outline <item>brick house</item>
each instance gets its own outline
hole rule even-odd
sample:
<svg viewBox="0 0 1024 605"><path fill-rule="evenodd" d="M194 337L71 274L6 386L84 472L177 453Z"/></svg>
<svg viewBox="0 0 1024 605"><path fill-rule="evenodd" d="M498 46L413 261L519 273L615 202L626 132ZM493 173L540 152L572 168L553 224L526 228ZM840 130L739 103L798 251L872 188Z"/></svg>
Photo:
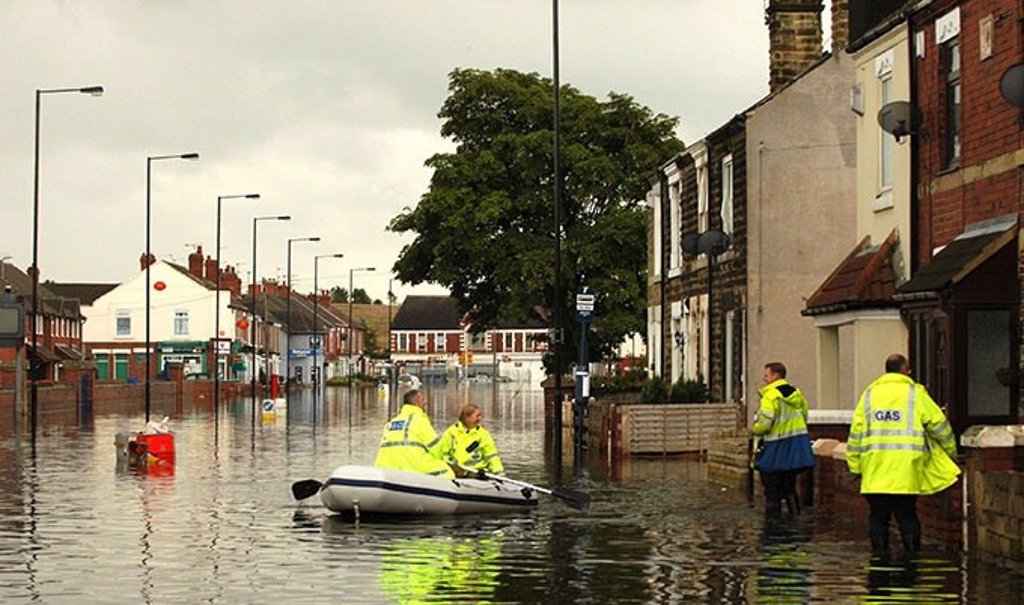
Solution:
<svg viewBox="0 0 1024 605"><path fill-rule="evenodd" d="M35 329L38 348L39 380L60 381L65 364L72 366L84 361L85 351L82 342L83 324L85 320L78 300L50 289L48 284L40 283L37 288L40 303L41 321L36 323L32 301L32 280L29 274L6 262L0 260L0 288L10 287L12 295L23 301L26 312L25 338L26 356L31 356L32 333ZM16 377L15 348L1 348L0 353L0 389L14 388ZM24 365L27 372L28 361Z"/></svg>
<svg viewBox="0 0 1024 605"><path fill-rule="evenodd" d="M909 350L916 377L940 404L948 404L951 422L958 433L973 424L1015 423L1019 421L1021 291L1020 230L1022 150L1020 110L1001 97L1000 80L1009 69L1023 61L1018 25L1024 15L1021 4L1008 0L938 0L918 6L910 16L913 82L910 102L920 110L923 122L910 133L916 187L912 204L911 279L898 288L903 314L909 329Z"/></svg>
<svg viewBox="0 0 1024 605"><path fill-rule="evenodd" d="M662 166L647 196L651 227L649 239L648 338L652 372L675 382L681 379L700 379L707 382L713 401L736 400L742 397L744 332L743 324L746 282L746 148L743 116L737 116ZM715 232L725 233L727 242L710 248L706 245Z"/></svg>

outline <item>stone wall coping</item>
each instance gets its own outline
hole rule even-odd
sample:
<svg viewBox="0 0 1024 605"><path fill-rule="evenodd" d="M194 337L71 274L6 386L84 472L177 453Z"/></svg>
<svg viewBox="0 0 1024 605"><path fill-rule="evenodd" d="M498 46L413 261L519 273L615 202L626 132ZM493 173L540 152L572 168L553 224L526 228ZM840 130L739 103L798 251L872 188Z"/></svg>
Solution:
<svg viewBox="0 0 1024 605"><path fill-rule="evenodd" d="M850 425L852 422L853 410L830 409L811 409L808 414L808 424L812 425L817 424L839 424Z"/></svg>
<svg viewBox="0 0 1024 605"><path fill-rule="evenodd" d="M845 461L846 457L846 452L847 446L846 442L838 442L832 451L832 458Z"/></svg>
<svg viewBox="0 0 1024 605"><path fill-rule="evenodd" d="M977 425L968 428L962 435L960 441L963 448L991 448L1014 447L1024 447L1024 425Z"/></svg>

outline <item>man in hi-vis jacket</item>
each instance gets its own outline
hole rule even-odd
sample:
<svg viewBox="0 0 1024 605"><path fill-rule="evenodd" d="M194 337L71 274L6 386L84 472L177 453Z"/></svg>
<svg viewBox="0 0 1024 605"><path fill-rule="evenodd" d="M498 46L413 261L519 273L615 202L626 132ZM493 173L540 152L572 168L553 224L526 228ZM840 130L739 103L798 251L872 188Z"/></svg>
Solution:
<svg viewBox="0 0 1024 605"><path fill-rule="evenodd" d="M800 390L786 381L786 366L778 362L771 362L764 366L763 378L764 386L758 391L761 397L760 406L753 425L753 434L761 438L763 449L757 452L754 467L760 472L766 499L766 512L770 515L780 514L783 500L791 514L797 514L800 509L795 487L796 478L800 471L815 466L815 461L807 430L808 402Z"/></svg>

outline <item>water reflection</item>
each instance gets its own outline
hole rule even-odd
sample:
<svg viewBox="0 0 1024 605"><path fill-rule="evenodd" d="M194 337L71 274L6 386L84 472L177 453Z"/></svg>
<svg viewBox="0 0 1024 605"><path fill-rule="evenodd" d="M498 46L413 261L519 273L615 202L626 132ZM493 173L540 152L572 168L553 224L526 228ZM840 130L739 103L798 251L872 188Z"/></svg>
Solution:
<svg viewBox="0 0 1024 605"><path fill-rule="evenodd" d="M942 552L928 552L918 559L871 560L862 523L808 511L794 520L768 524L742 489L714 483L700 461L660 458L611 463L597 453L581 467L550 465L545 449L541 394L492 385L428 387L432 418L439 429L454 420L462 403L481 404L511 477L539 485L559 484L591 493L594 503L583 514L548 498L533 513L504 517L359 524L326 513L316 498L297 507L288 490L292 482L306 478L324 479L338 464L370 464L395 398L383 401L374 390L327 389L315 407L308 393L292 397L289 408L268 423L253 417L249 399L227 403L216 419L207 403L171 415L177 450L173 477L118 472L112 436L142 428L142 410L94 413L88 420L44 418L35 448L0 420L0 598L0 602L180 603L211 602L453 602L553 603L920 602L1019 603L1024 586L1021 576Z"/></svg>

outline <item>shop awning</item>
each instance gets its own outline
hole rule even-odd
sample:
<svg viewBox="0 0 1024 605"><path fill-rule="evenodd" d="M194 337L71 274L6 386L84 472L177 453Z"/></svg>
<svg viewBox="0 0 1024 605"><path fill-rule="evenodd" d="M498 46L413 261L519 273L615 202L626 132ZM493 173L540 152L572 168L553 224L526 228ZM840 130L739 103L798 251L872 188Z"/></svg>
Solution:
<svg viewBox="0 0 1024 605"><path fill-rule="evenodd" d="M919 296L938 292L949 286L954 286L1016 237L1017 215L1013 214L973 224L940 251L907 282L898 288L897 299L911 299Z"/></svg>

